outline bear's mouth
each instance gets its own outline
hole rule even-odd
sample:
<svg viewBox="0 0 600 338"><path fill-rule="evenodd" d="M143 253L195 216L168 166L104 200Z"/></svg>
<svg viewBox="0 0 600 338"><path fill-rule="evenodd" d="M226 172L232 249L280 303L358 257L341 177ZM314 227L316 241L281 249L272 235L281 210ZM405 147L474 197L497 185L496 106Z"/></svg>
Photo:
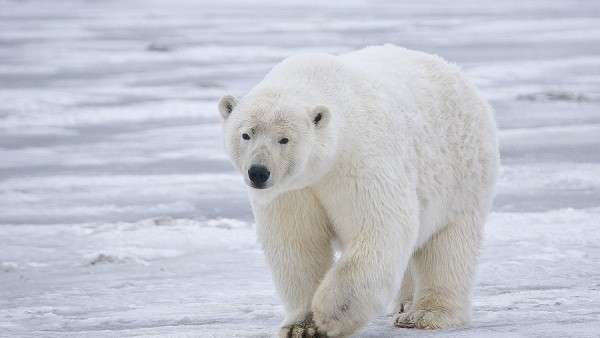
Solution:
<svg viewBox="0 0 600 338"><path fill-rule="evenodd" d="M248 187L253 189L260 190L266 190L272 187L273 185L272 179L265 182L254 182L247 177L245 177L245 182Z"/></svg>
<svg viewBox="0 0 600 338"><path fill-rule="evenodd" d="M250 187L255 189L262 190L269 188L269 187L271 187L266 184L256 184L252 183L251 182Z"/></svg>

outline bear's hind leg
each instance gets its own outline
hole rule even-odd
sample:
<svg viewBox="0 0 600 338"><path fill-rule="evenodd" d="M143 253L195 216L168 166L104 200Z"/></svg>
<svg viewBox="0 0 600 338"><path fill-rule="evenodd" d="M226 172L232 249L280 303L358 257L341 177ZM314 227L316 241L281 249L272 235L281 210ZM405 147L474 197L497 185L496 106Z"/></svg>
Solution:
<svg viewBox="0 0 600 338"><path fill-rule="evenodd" d="M399 313L394 321L397 327L427 329L440 329L460 326L468 322L470 318L470 304L471 292L480 245L483 219L469 215L463 215L459 221L450 224L432 237L423 247L416 251L413 257L412 271L415 284L415 294L412 306L407 312Z"/></svg>

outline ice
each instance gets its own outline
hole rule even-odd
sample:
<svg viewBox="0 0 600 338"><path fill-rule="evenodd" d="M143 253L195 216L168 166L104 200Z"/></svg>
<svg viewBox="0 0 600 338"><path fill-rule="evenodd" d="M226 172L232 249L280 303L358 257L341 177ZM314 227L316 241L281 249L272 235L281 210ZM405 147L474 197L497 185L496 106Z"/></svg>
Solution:
<svg viewBox="0 0 600 338"><path fill-rule="evenodd" d="M383 1L330 2L289 0L269 2L184 0L164 1L0 0L0 275L0 336L39 337L166 337L265 337L273 334L283 317L283 307L275 292L256 237L243 181L225 158L216 101L221 94L242 95L278 61L295 53L320 51L338 53L374 44L392 43L441 55L462 67L496 109L503 164L493 211L490 215L473 304L473 323L466 328L434 332L393 328L390 316L380 316L360 336L365 337L596 337L600 331L600 96L600 6L596 1L501 1L483 0L391 2Z"/></svg>

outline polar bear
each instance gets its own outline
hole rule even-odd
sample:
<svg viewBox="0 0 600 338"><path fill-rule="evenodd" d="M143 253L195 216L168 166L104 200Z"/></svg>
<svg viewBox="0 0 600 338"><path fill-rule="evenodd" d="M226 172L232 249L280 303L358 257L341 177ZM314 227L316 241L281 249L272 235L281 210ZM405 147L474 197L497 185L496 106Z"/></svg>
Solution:
<svg viewBox="0 0 600 338"><path fill-rule="evenodd" d="M261 82L240 100L228 94L219 101L219 110L222 115L226 150L247 184L260 239L278 292L285 306L286 314L279 333L282 337L348 336L358 332L371 318L387 309L391 302L397 301L396 326L425 329L435 329L464 325L470 317L470 297L486 215L490 208L499 162L495 123L491 108L456 67L435 56L386 44L336 56L316 53L291 57L276 65Z"/></svg>

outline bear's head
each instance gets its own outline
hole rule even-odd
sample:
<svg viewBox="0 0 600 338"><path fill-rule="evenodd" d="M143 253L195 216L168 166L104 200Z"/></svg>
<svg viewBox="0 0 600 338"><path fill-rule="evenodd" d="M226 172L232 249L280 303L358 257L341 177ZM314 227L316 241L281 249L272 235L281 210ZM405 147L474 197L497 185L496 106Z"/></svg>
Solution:
<svg viewBox="0 0 600 338"><path fill-rule="evenodd" d="M278 95L271 96L257 95L246 97L239 101L233 96L225 95L219 102L219 110L224 122L225 147L234 165L241 173L252 194L263 197L274 197L283 192L304 188L319 180L331 168L335 154L336 136L331 121L330 109L322 105L305 105L285 99Z"/></svg>

